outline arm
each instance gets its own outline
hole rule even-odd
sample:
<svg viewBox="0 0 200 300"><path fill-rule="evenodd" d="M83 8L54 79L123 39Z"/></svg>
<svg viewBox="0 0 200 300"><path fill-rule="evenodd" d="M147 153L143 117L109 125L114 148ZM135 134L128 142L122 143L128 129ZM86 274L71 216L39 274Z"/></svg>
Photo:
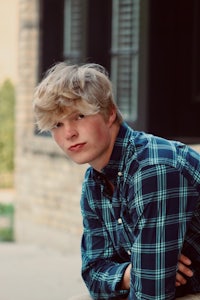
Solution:
<svg viewBox="0 0 200 300"><path fill-rule="evenodd" d="M138 192L135 196L132 208L132 215L136 208L139 220L136 228L137 236L132 248L133 252L132 261L131 282L130 299L148 299L155 298L160 300L165 299L169 300L174 299L175 293L176 272L178 267L178 257L183 244L185 233L190 222L197 199L197 193L191 187L185 178L174 169L166 166L153 166L145 169L144 174L140 174L138 178L144 178L142 185L142 189L138 191L138 181L137 184L137 189L135 188Z"/></svg>
<svg viewBox="0 0 200 300"><path fill-rule="evenodd" d="M82 253L82 275L84 280L93 299L119 299L124 296L128 296L129 291L121 289L121 284L122 278L126 268L130 262L130 259L126 261L119 257L113 245L111 237L108 232L109 231L102 222L102 212L98 217L98 212L96 212L91 204L88 200L89 197L85 191L82 195L81 205L83 218L84 230L81 249ZM106 210L105 203L104 205L104 210ZM111 209L108 207L108 211ZM95 190L96 194L97 190Z"/></svg>
<svg viewBox="0 0 200 300"><path fill-rule="evenodd" d="M193 273L189 267L187 267L191 265L191 260L182 254L179 256L178 265L178 270L176 274L176 287L183 285L187 283L187 281L183 275L188 277L192 277L193 275ZM123 276L121 284L121 289L125 290L129 290L130 288L130 282L131 266L132 268L131 264L129 264L126 269ZM181 273L183 274L182 276Z"/></svg>
<svg viewBox="0 0 200 300"><path fill-rule="evenodd" d="M82 239L82 244L81 248L82 256L82 276L84 280L93 299L99 299L97 300L106 299L104 300L113 299L119 299L123 296L128 296L129 291L125 290L121 285L122 278L125 271L129 263L130 262L122 262L115 252L107 237L105 239L105 233L101 236L97 234L96 230L93 230L92 234L87 233L85 232ZM93 222L94 226L97 224Z"/></svg>

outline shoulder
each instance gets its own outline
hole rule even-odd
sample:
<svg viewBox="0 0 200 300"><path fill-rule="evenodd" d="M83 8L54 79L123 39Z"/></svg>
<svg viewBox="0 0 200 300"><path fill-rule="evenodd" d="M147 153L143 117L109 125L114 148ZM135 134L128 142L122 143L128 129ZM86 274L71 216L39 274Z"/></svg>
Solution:
<svg viewBox="0 0 200 300"><path fill-rule="evenodd" d="M127 146L126 157L131 162L136 163L141 167L145 167L153 165L162 164L166 164L174 167L176 166L178 143L159 137L143 132L136 131L132 131L132 133L129 137L129 142Z"/></svg>
<svg viewBox="0 0 200 300"><path fill-rule="evenodd" d="M193 174L200 179L200 154L195 151L189 146L178 141L168 140L164 138L143 132L131 130L129 133L129 140L127 144L126 153L125 155L126 159L125 166L130 167L135 170L141 169L148 168L152 166L164 165L168 167L174 168L182 172Z"/></svg>

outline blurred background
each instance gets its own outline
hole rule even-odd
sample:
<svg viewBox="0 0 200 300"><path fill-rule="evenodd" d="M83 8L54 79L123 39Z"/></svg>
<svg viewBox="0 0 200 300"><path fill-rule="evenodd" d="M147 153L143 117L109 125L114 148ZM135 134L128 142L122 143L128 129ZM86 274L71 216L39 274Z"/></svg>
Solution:
<svg viewBox="0 0 200 300"><path fill-rule="evenodd" d="M74 282L78 283L76 287L70 284L72 290L81 285L79 280L79 253L82 224L79 203L82 180L87 166L78 166L68 160L54 143L48 134L39 135L35 127L32 109L32 101L34 89L48 68L58 61L65 61L73 63L96 62L107 68L113 83L115 99L125 119L134 129L146 131L163 137L180 140L200 151L200 128L199 124L200 100L200 1L196 0L45 0L0 0L0 31L1 35L0 58L0 238L1 242L0 251L9 245L24 245L50 249L69 258L72 253L77 255L72 258L78 263L74 269L78 276ZM32 250L24 255L32 257ZM10 253L7 247L3 254ZM65 275L69 280L71 272ZM3 299L12 300L12 296Z"/></svg>
<svg viewBox="0 0 200 300"><path fill-rule="evenodd" d="M13 241L14 237L13 227L14 205L13 207L14 191L14 149L15 145L14 138L14 128L16 91L16 87L18 80L18 72L17 68L18 56L18 31L19 27L18 0L9 0L7 1L0 1L0 34L1 38L0 55L0 192L0 241Z"/></svg>

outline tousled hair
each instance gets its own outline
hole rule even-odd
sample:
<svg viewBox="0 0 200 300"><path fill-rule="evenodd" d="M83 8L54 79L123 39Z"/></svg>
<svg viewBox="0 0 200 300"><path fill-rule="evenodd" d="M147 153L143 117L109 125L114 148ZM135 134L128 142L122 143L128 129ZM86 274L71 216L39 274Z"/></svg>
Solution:
<svg viewBox="0 0 200 300"><path fill-rule="evenodd" d="M112 84L105 69L101 65L95 64L87 64L79 66L77 65L68 65L64 62L61 62L49 69L43 79L36 88L34 95L33 104L34 112L37 126L40 131L50 131L57 122L69 114L72 110L76 110L85 115L92 115L100 112L106 120L109 116L111 109L115 108L117 112L116 122L122 122L122 117L113 99Z"/></svg>

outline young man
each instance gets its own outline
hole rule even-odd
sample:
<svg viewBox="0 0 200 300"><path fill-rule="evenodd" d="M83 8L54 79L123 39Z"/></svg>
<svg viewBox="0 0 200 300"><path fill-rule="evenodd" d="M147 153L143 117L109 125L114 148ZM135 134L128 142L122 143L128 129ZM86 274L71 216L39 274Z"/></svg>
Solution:
<svg viewBox="0 0 200 300"><path fill-rule="evenodd" d="M200 291L200 239L199 235L200 225L199 220L200 206L200 155L182 143L170 141L141 132L134 131L124 121L113 99L111 83L103 67L93 64L78 66L74 65L68 66L64 63L60 63L51 68L36 90L34 101L34 110L38 128L42 131L50 131L55 141L69 158L79 164L89 163L90 167L86 172L82 191L81 204L84 229L82 241L82 275L93 299L146 299L167 300L174 299L177 295Z"/></svg>

